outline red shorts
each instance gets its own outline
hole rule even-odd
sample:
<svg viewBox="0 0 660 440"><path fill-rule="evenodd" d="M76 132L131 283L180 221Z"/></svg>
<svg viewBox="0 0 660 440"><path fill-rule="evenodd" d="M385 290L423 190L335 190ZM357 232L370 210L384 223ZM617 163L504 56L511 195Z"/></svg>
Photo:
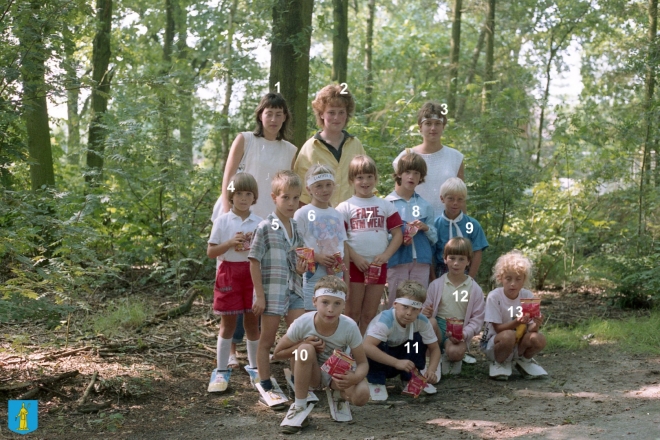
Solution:
<svg viewBox="0 0 660 440"><path fill-rule="evenodd" d="M350 264L350 283L364 283L365 279L365 274L358 269L351 261ZM380 276L376 285L385 285L387 278L387 265L385 262L381 267L381 271Z"/></svg>
<svg viewBox="0 0 660 440"><path fill-rule="evenodd" d="M250 262L232 262L222 261L218 268L216 278L214 290L214 299L213 306L214 314L225 315L240 314L251 311L253 303L253 285L250 273Z"/></svg>

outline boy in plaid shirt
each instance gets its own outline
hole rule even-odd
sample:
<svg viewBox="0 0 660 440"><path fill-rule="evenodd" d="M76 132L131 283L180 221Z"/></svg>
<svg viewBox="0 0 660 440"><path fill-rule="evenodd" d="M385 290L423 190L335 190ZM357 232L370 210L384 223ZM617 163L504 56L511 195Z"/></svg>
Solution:
<svg viewBox="0 0 660 440"><path fill-rule="evenodd" d="M253 311L257 316L261 315L261 334L257 354L257 363L260 386L266 394L274 388L270 373L269 355L275 339L281 317L284 316L288 327L293 321L304 313L304 302L302 288L302 275L306 269L306 262L296 257L296 247L304 247L304 242L293 219L293 215L298 207L302 188L301 179L292 171L279 171L271 181L272 195L276 209L256 229L249 254L250 270L255 292Z"/></svg>

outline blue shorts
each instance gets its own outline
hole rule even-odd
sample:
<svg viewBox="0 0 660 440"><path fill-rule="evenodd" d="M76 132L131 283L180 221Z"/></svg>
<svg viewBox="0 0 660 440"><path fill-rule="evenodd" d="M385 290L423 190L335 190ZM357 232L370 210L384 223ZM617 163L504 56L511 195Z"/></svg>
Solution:
<svg viewBox="0 0 660 440"><path fill-rule="evenodd" d="M290 310L300 309L304 309L304 300L302 296L297 295L294 291L288 290L288 308L286 309L282 308L275 311L273 306L270 306L270 311L268 300L266 303L266 311L264 311L264 315L273 316L286 316Z"/></svg>
<svg viewBox="0 0 660 440"><path fill-rule="evenodd" d="M439 328L441 336L441 340L440 344L441 352L444 353L445 349L445 342L450 338L447 334L446 320L443 318L436 316L436 318L435 318Z"/></svg>

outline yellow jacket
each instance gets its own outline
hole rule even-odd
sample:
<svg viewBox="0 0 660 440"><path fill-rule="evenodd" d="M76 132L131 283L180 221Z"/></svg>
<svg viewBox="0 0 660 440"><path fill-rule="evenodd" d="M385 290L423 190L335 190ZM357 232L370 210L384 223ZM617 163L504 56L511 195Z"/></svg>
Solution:
<svg viewBox="0 0 660 440"><path fill-rule="evenodd" d="M367 155L360 141L355 136L347 135L349 136L343 144L341 157L339 162L322 142L314 137L308 139L299 151L294 167L294 172L299 175L303 182L303 189L301 198L301 202L307 204L311 203L311 197L306 189L305 175L310 166L318 163L326 165L332 168L335 174L335 178L336 188L330 201L331 207L336 207L342 202L350 198L353 194L353 187L349 185L348 174L350 161L357 155Z"/></svg>

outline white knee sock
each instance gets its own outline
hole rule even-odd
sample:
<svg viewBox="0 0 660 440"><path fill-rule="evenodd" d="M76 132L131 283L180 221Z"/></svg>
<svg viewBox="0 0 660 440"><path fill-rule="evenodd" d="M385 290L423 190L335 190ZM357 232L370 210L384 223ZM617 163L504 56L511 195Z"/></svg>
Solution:
<svg viewBox="0 0 660 440"><path fill-rule="evenodd" d="M228 362L230 354L232 338L224 339L219 336L217 343L217 368L220 370L228 370Z"/></svg>
<svg viewBox="0 0 660 440"><path fill-rule="evenodd" d="M249 366L252 368L257 368L257 352L258 348L259 340L252 341L248 340L246 340L247 353L248 357Z"/></svg>

